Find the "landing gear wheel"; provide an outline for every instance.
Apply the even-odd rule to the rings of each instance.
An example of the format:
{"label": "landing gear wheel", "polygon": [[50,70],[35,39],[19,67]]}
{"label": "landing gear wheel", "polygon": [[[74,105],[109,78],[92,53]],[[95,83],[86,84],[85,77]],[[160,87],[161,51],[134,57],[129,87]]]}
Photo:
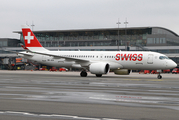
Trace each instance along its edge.
{"label": "landing gear wheel", "polygon": [[102,77],[102,74],[96,74],[96,77]]}
{"label": "landing gear wheel", "polygon": [[82,71],[80,74],[81,77],[87,77],[87,72],[86,71]]}
{"label": "landing gear wheel", "polygon": [[159,79],[162,79],[162,76],[160,74],[156,77]]}

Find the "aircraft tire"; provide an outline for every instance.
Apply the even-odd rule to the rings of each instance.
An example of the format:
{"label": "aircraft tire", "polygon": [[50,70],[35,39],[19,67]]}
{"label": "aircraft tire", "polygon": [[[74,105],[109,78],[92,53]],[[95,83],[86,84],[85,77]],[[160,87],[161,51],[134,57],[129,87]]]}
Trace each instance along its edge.
{"label": "aircraft tire", "polygon": [[87,72],[86,71],[82,71],[80,74],[81,77],[87,77]]}
{"label": "aircraft tire", "polygon": [[157,76],[158,79],[162,79],[162,76],[160,75]]}
{"label": "aircraft tire", "polygon": [[96,74],[96,77],[102,77],[102,74]]}

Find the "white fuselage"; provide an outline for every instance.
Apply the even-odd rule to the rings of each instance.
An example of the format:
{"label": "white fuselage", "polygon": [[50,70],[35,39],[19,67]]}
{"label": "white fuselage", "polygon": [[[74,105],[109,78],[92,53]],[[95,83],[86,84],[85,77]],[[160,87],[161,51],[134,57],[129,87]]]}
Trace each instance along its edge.
{"label": "white fuselage", "polygon": [[[170,69],[176,66],[176,63],[174,62],[170,59],[160,59],[161,56],[165,56],[165,55],[158,53],[154,52],[134,51],[47,51],[48,54],[56,55],[57,56],[62,56],[66,58],[60,58],[52,56],[39,54],[33,53],[26,53],[31,55],[32,56],[24,55],[22,56],[28,59],[39,62],[39,63],[44,64],[51,66],[62,67],[72,67],[79,68],[88,67],[91,63],[102,62],[108,63],[110,65],[110,69],[138,69],[153,70],[166,69]],[[72,59],[65,59],[67,58],[74,58]],[[74,61],[78,59],[78,62]],[[85,60],[89,62],[84,62]],[[79,61],[82,60],[81,62]]]}

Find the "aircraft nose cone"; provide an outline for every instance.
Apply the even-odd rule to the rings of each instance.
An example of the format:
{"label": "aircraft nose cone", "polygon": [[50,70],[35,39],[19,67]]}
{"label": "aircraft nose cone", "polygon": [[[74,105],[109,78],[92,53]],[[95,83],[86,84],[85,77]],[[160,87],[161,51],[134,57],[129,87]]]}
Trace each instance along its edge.
{"label": "aircraft nose cone", "polygon": [[170,61],[169,67],[173,68],[177,67],[177,65],[173,60],[171,63]]}

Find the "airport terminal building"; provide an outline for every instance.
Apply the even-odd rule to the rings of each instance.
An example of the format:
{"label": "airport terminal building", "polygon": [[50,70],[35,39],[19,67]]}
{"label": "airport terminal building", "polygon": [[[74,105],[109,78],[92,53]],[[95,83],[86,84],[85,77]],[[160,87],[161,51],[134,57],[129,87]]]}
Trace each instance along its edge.
{"label": "airport terminal building", "polygon": [[[122,51],[126,50],[135,51],[154,51],[159,52],[165,54],[172,59],[179,65],[179,36],[174,32],[168,29],[160,27],[134,27],[130,28],[114,28],[92,29],[87,29],[65,30],[49,30],[37,31],[33,31],[36,36],[42,45],[46,48],[50,50],[67,51],[67,50],[71,51],[75,51],[79,50],[84,51],[117,51],[122,50]],[[16,31],[13,33],[17,33],[21,35],[20,40],[16,40],[9,42],[12,44],[1,43],[2,39],[1,41],[0,39],[0,44],[2,47],[6,47],[6,49],[16,51],[23,51],[23,50],[20,46],[19,48],[19,43],[23,43],[23,39],[22,32],[20,31]],[[1,58],[1,65],[3,61],[2,59],[9,57],[18,57],[17,55],[9,52],[0,50]]]}

